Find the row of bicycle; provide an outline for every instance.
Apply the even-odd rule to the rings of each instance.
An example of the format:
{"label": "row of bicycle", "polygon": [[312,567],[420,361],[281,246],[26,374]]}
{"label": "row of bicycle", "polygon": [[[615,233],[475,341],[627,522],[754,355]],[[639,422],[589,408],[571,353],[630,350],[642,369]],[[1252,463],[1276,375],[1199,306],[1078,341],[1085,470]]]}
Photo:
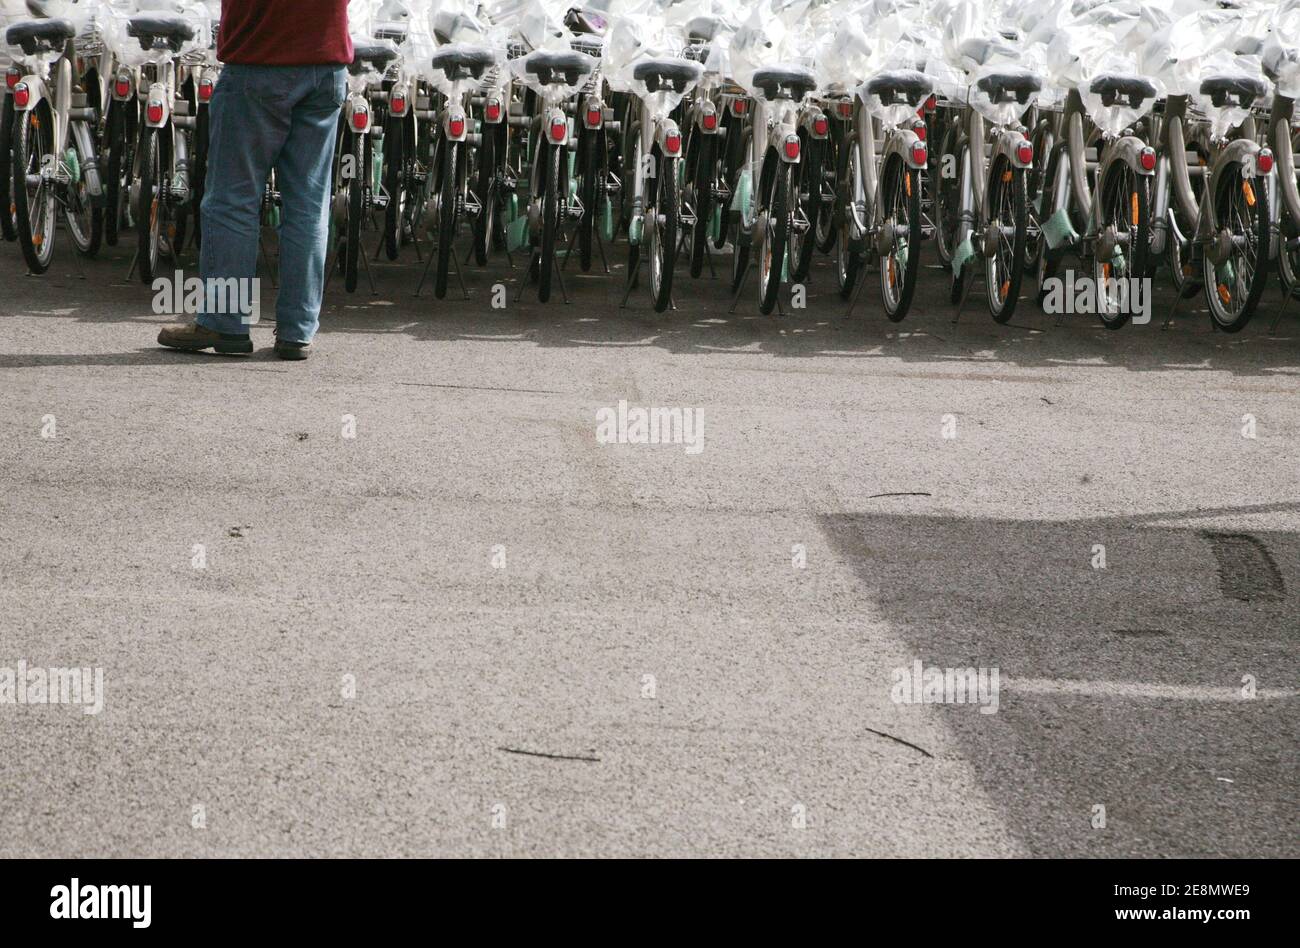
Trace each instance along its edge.
{"label": "row of bicycle", "polygon": [[[686,0],[599,0],[579,8],[564,0],[350,0],[349,15],[355,50],[336,148],[332,223],[336,264],[350,292],[367,267],[366,234],[393,260],[421,256],[440,299],[460,272],[454,245],[466,232],[478,265],[522,251],[540,300],[549,300],[569,257],[587,271],[620,239],[626,244],[628,294],[645,278],[655,310],[669,309],[679,269],[697,279],[726,250],[737,300],[755,269],[760,311],[773,312],[785,287],[810,280],[818,255],[831,255],[840,294],[849,300],[874,281],[889,319],[902,320],[912,305],[927,241],[945,266],[954,306],[979,287],[998,322],[1069,268],[1091,275],[1101,322],[1118,329],[1131,317],[1129,283],[1166,273],[1184,299],[1203,291],[1215,325],[1235,332],[1254,315],[1274,274],[1287,297],[1300,294],[1300,199],[1294,154],[1300,86],[1300,0]],[[0,222],[36,274],[49,267],[60,217],[79,253],[136,232],[136,270],[149,283],[167,258],[200,241],[208,105],[221,68],[215,58],[218,0],[0,0],[9,67],[0,137]],[[263,216],[273,224],[280,213],[275,179],[267,182]]]}

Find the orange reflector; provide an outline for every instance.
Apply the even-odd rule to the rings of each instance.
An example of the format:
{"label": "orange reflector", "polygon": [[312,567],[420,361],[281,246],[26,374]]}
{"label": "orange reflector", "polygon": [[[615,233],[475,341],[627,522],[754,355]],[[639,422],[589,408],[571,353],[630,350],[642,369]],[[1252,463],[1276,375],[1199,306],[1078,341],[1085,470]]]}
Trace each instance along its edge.
{"label": "orange reflector", "polygon": [[1253,207],[1256,205],[1256,196],[1250,181],[1243,180],[1242,185],[1243,193],[1248,206]]}
{"label": "orange reflector", "polygon": [[1230,292],[1226,285],[1220,283],[1217,288],[1219,297],[1225,305],[1230,305],[1232,297]]}
{"label": "orange reflector", "polygon": [[1009,293],[1010,281],[1006,280],[1001,285],[999,293],[1000,297],[1005,299]]}
{"label": "orange reflector", "polygon": [[1009,183],[1012,179],[1012,171],[1009,169],[1003,172],[1002,179],[1002,183]]}
{"label": "orange reflector", "polygon": [[905,191],[908,198],[912,197],[912,176],[909,174],[905,174]]}
{"label": "orange reflector", "polygon": [[897,285],[897,263],[895,258],[890,257],[888,263],[888,268],[889,282],[891,289],[895,288]]}
{"label": "orange reflector", "polygon": [[44,239],[43,234],[36,233],[32,235],[32,242],[35,247],[39,247],[43,246]]}
{"label": "orange reflector", "polygon": [[1111,263],[1103,263],[1102,267],[1103,279],[1105,280],[1109,280],[1111,276]]}
{"label": "orange reflector", "polygon": [[1131,223],[1133,227],[1139,226],[1139,195],[1134,191],[1131,195]]}

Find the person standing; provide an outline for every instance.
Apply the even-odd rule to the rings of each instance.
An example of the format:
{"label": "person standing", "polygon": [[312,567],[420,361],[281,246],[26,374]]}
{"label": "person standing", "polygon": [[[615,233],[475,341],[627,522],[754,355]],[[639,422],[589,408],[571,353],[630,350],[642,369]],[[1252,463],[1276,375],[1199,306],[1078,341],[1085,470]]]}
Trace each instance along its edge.
{"label": "person standing", "polygon": [[[275,354],[284,359],[306,359],[318,328],[328,249],[332,173],[340,112],[347,98],[347,66],[354,59],[345,0],[223,0],[217,57],[225,64],[210,105],[210,141],[202,218],[200,276],[208,288],[216,281],[250,281],[239,286],[255,287],[264,186],[273,169],[282,200],[280,235],[280,285],[276,308]],[[157,342],[174,349],[235,354],[251,354],[250,312],[208,311],[202,306],[194,323],[163,328]],[[237,295],[244,301],[253,297],[246,290]],[[204,293],[209,307],[215,294]]]}

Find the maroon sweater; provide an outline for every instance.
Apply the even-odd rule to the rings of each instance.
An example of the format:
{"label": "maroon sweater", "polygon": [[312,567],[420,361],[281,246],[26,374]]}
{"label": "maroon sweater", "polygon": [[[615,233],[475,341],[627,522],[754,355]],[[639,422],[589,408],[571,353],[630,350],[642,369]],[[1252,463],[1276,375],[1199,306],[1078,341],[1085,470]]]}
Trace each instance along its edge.
{"label": "maroon sweater", "polygon": [[347,0],[223,0],[218,56],[224,63],[258,65],[319,65],[352,63],[353,51],[348,29]]}

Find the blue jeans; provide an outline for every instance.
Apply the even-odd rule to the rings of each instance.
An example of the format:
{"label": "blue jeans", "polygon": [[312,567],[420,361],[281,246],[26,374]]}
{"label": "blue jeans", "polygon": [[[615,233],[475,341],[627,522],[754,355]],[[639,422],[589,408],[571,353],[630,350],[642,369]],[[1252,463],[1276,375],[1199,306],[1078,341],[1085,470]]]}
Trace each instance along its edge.
{"label": "blue jeans", "polygon": [[[275,66],[229,65],[224,68],[210,105],[210,140],[202,219],[200,274],[204,280],[252,280],[256,275],[264,188],[272,168],[283,200],[280,233],[280,287],[276,306],[277,338],[289,342],[310,343],[318,329],[328,247],[332,176],[340,110],[347,97],[346,66]],[[221,306],[222,313],[199,312],[197,323],[216,332],[248,335],[249,316]]]}

